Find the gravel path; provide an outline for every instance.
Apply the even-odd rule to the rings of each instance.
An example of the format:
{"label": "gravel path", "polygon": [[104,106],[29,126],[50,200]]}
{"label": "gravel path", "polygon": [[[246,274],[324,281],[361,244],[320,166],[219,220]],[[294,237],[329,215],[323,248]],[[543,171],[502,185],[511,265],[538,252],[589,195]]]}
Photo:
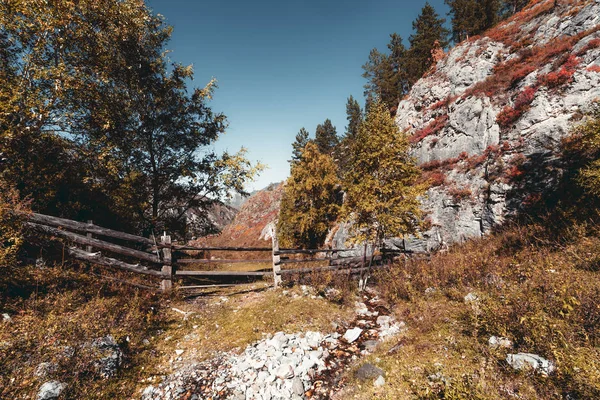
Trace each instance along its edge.
{"label": "gravel path", "polygon": [[368,292],[363,297],[363,302],[356,302],[356,318],[347,326],[338,326],[335,332],[324,334],[316,332],[292,333],[278,332],[247,347],[241,354],[221,353],[207,361],[186,365],[164,379],[160,384],[146,387],[141,396],[142,400],[170,400],[229,399],[242,400],[251,399],[264,400],[287,399],[329,399],[344,386],[343,372],[362,355],[372,352],[380,339],[400,333],[405,328],[403,322],[396,322],[389,314],[389,310],[379,299]]}

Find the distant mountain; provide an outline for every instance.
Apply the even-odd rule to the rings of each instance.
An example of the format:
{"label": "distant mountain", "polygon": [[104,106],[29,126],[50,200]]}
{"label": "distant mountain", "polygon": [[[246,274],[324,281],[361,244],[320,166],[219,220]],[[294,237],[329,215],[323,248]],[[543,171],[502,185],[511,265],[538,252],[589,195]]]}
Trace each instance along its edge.
{"label": "distant mountain", "polygon": [[209,236],[198,239],[196,243],[201,245],[222,246],[249,247],[262,247],[271,245],[270,229],[274,226],[277,221],[283,189],[283,183],[273,183],[264,189],[256,191],[243,202],[239,210],[231,222],[225,226],[219,234]]}

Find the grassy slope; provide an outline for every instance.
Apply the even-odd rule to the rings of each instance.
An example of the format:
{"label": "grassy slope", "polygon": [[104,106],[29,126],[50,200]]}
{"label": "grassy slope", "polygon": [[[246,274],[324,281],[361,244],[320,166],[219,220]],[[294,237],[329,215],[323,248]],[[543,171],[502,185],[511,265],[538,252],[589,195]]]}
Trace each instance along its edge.
{"label": "grassy slope", "polygon": [[[21,399],[34,398],[41,384],[52,379],[67,383],[62,399],[111,399],[139,398],[139,390],[183,363],[206,359],[215,352],[239,349],[269,333],[315,330],[326,332],[331,331],[331,321],[350,318],[353,310],[317,297],[295,295],[301,292],[297,288],[286,292],[262,289],[262,283],[223,290],[190,301],[176,296],[169,297],[110,281],[101,280],[90,272],[133,281],[139,279],[135,276],[73,265],[43,268],[25,267],[2,271],[0,278],[0,312],[11,314],[11,322],[0,322],[0,398]],[[115,376],[105,380],[101,378],[93,363],[100,355],[81,345],[109,334],[113,335],[125,354],[124,364]],[[55,362],[58,368],[43,379],[33,373],[41,362]],[[66,345],[75,349],[74,357],[64,357]],[[175,349],[185,350],[180,361],[176,360]],[[173,308],[190,313],[187,319]]]}
{"label": "grassy slope", "polygon": [[[382,345],[369,359],[387,371],[387,383],[382,389],[358,382],[339,398],[426,399],[492,399],[507,398],[530,399],[558,399],[569,395],[574,399],[600,398],[600,242],[599,234],[581,226],[573,228],[557,239],[550,220],[544,224],[512,228],[488,238],[458,246],[448,253],[434,256],[431,261],[408,263],[378,277],[379,285],[385,296],[396,304],[395,313],[408,324],[409,330],[402,336]],[[504,362],[507,352],[528,352],[538,354],[555,362],[558,371],[546,378],[532,372],[516,372]],[[492,350],[487,342],[491,335],[508,337],[514,342],[514,349]],[[480,300],[475,303],[465,303],[464,296],[470,292],[476,293]]]}

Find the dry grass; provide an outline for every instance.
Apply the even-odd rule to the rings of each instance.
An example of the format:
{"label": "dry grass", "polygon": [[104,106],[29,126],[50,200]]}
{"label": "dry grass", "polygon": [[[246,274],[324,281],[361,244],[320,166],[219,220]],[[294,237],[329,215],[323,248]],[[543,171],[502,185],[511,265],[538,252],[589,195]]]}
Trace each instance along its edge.
{"label": "dry grass", "polygon": [[[34,398],[38,388],[45,381],[55,379],[69,384],[64,393],[65,398],[122,398],[133,391],[137,381],[143,372],[141,368],[151,355],[151,349],[143,343],[165,324],[166,320],[159,312],[160,297],[153,293],[102,280],[75,266],[56,267],[40,269],[34,267],[4,268],[0,283],[0,310],[11,315],[11,322],[0,322],[0,397],[9,399]],[[104,381],[94,367],[94,362],[99,356],[83,345],[108,334],[113,336],[125,353],[124,365],[115,377]],[[45,378],[38,378],[33,373],[41,362],[54,362],[58,367]],[[125,274],[116,274],[122,279]],[[69,348],[74,352],[71,358]]]}
{"label": "dry grass", "polygon": [[[486,399],[510,398],[529,399],[558,399],[567,396],[576,399],[600,398],[600,279],[600,239],[595,225],[577,225],[561,230],[549,224],[549,220],[539,224],[513,227],[491,237],[456,247],[446,254],[435,255],[430,261],[411,262],[379,275],[380,289],[386,298],[396,304],[395,313],[410,327],[406,334],[382,347],[372,357],[387,373],[387,383],[383,389],[376,389],[369,383],[349,390],[347,398]],[[528,352],[538,354],[553,361],[558,370],[547,379],[532,372],[515,372],[504,361],[507,352]],[[509,337],[515,345],[511,350],[491,350],[486,343],[492,335]],[[474,305],[465,303],[463,297],[470,292],[476,293],[480,300]],[[386,350],[398,344],[399,348],[391,355]]]}

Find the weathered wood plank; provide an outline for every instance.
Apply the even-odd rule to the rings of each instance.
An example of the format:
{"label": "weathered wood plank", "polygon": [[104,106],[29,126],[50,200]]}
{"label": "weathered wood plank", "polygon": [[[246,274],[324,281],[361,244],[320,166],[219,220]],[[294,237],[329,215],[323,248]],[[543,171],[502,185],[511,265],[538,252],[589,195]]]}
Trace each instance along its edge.
{"label": "weathered wood plank", "polygon": [[69,255],[77,259],[95,264],[117,268],[133,272],[149,275],[158,276],[162,276],[161,271],[152,270],[140,265],[129,264],[113,258],[103,256],[98,253],[88,253],[81,249],[71,247],[67,249]]}
{"label": "weathered wood plank", "polygon": [[201,247],[178,245],[173,245],[173,249],[179,251],[225,251],[256,252],[271,252],[273,248],[269,247],[250,247],[246,248],[242,247]]}
{"label": "weathered wood plank", "polygon": [[31,222],[28,222],[27,225],[39,231],[56,236],[61,236],[73,242],[80,244],[93,246],[95,248],[126,256],[153,263],[163,263],[155,255],[149,254],[142,251],[132,249],[122,246],[100,240],[86,237],[78,234],[47,226]]}
{"label": "weathered wood plank", "polygon": [[316,258],[312,259],[284,259],[280,260],[280,264],[299,264],[304,263],[321,262],[325,261],[329,262],[330,258]]}
{"label": "weathered wood plank", "polygon": [[269,263],[273,260],[269,259],[246,260],[232,259],[193,259],[180,259],[176,260],[176,264],[226,264],[247,263]]}
{"label": "weathered wood plank", "polygon": [[351,251],[354,249],[280,249],[277,253],[278,255],[291,254],[307,254],[328,253],[333,253]]}
{"label": "weathered wood plank", "polygon": [[248,283],[232,283],[230,284],[214,284],[200,285],[184,286],[180,286],[176,288],[182,290],[191,289],[200,289],[213,288],[234,287],[232,286],[248,285]]}
{"label": "weathered wood plank", "polygon": [[[368,267],[357,267],[362,264],[356,262],[355,267],[351,267],[348,265],[328,266],[309,268],[287,269],[283,269],[281,272],[282,275],[297,274],[301,274],[317,272],[326,272],[330,271],[333,272],[340,271],[363,272],[369,269]],[[373,269],[382,268],[382,266],[373,266]]]}
{"label": "weathered wood plank", "polygon": [[62,227],[79,232],[91,233],[102,236],[108,237],[145,244],[154,245],[155,243],[151,239],[117,231],[95,225],[47,215],[35,213],[31,213],[29,219],[30,221],[41,224],[57,227]]}
{"label": "weathered wood plank", "polygon": [[177,270],[175,274],[177,276],[263,276],[272,275],[272,271],[181,271]]}

